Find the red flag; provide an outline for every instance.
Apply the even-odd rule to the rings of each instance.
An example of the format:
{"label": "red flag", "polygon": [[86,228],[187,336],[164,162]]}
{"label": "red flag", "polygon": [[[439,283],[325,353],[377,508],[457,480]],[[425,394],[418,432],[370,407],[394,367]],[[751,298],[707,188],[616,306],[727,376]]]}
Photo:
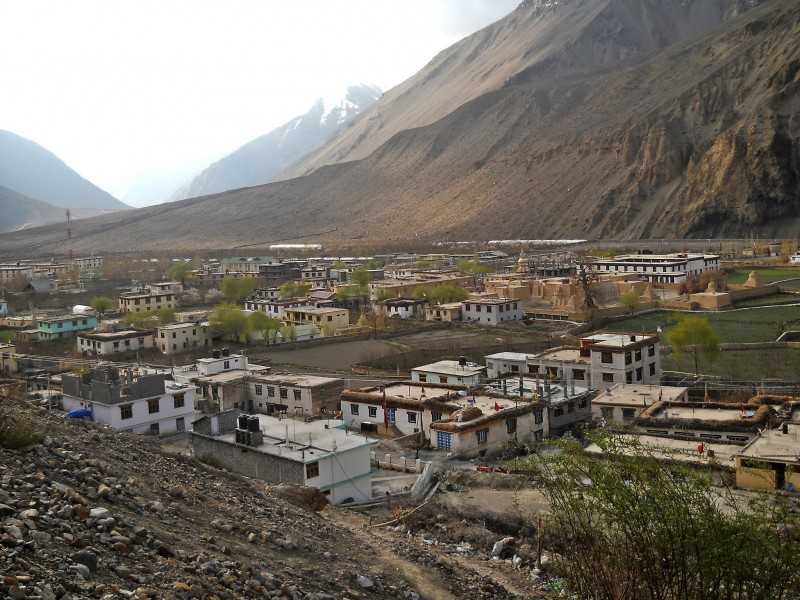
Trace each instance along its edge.
{"label": "red flag", "polygon": [[499,411],[503,409],[502,405],[501,407],[496,401],[494,404],[494,407],[495,411]]}

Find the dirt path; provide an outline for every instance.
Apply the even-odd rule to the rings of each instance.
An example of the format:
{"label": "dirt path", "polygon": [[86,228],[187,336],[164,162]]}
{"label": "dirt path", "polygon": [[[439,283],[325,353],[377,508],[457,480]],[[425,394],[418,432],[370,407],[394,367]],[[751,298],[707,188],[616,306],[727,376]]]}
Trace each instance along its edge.
{"label": "dirt path", "polygon": [[[494,594],[483,586],[485,597],[511,599],[546,598],[524,584],[524,575],[520,574],[519,579],[504,572],[500,567],[479,559],[442,552],[435,546],[423,546],[418,540],[384,528],[368,528],[368,521],[363,515],[344,511],[332,511],[327,515],[338,524],[348,529],[374,551],[376,556],[390,569],[396,569],[416,590],[424,600],[454,600],[463,598],[475,585],[466,575],[477,581],[490,582],[495,589]],[[426,564],[422,565],[405,557],[409,546],[413,546],[415,550],[430,557],[438,567],[457,576],[443,579],[436,569]],[[477,599],[481,596],[471,595]]]}

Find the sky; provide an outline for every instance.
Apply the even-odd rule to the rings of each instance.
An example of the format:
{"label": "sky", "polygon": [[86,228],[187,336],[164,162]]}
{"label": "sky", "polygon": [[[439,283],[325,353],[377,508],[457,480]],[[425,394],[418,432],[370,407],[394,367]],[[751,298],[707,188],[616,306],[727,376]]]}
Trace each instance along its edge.
{"label": "sky", "polygon": [[364,82],[388,90],[421,69],[437,52],[513,10],[520,0],[0,0],[0,72],[4,78],[0,99],[0,127],[32,140],[52,151],[83,176],[121,199],[140,205],[157,202],[205,167],[248,141],[307,111],[317,97],[328,97],[351,84]]}

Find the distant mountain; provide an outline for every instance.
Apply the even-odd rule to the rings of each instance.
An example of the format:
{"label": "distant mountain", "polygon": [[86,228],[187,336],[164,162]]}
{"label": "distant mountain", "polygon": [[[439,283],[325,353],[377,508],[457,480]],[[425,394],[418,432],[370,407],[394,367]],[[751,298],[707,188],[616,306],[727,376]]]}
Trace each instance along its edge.
{"label": "distant mountain", "polygon": [[378,87],[367,85],[348,86],[342,98],[332,101],[319,98],[307,113],[294,119],[272,131],[249,142],[231,154],[213,164],[173,195],[172,200],[201,196],[224,191],[269,183],[282,171],[341,131],[358,115],[380,98],[382,92]]}
{"label": "distant mountain", "polygon": [[[65,209],[20,194],[6,187],[0,186],[0,232],[9,232],[27,229],[53,223],[64,223],[66,218]],[[85,218],[99,215],[108,212],[97,209],[70,209],[72,218]]]}
{"label": "distant mountain", "polygon": [[57,207],[76,209],[123,209],[128,207],[106,192],[82,177],[51,152],[32,141],[8,131],[0,130],[0,184],[30,198],[45,202]]}

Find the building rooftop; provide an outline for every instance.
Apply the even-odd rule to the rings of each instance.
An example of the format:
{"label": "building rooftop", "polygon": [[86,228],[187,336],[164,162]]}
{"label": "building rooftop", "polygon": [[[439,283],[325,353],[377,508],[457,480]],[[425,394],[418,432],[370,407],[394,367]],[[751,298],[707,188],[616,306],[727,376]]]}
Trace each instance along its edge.
{"label": "building rooftop", "polygon": [[500,352],[490,355],[488,355],[484,358],[488,360],[492,359],[497,360],[520,361],[526,361],[529,355],[525,353],[507,352]]}
{"label": "building rooftop", "polygon": [[280,375],[258,375],[251,380],[258,383],[263,383],[301,387],[316,387],[344,381],[341,379],[310,375],[296,375],[292,374]]}
{"label": "building rooftop", "polygon": [[741,418],[752,418],[756,413],[758,406],[742,405],[733,405],[729,408],[718,405],[712,406],[688,403],[673,403],[663,405],[652,412],[649,416],[655,419],[700,420],[710,422],[728,421]]}
{"label": "building rooftop", "polygon": [[508,298],[487,298],[489,297],[478,298],[472,297],[464,301],[464,303],[474,304],[489,305],[494,305],[505,304],[514,302],[518,302],[520,301]]}
{"label": "building rooftop", "polygon": [[[444,398],[458,392],[463,388],[453,388],[441,386],[434,387],[429,384],[405,383],[393,383],[384,387],[387,396],[392,396],[420,400],[424,394],[426,399]],[[379,388],[374,388],[374,393],[381,395]]]}
{"label": "building rooftop", "polygon": [[687,392],[688,388],[683,387],[620,383],[615,385],[606,391],[600,394],[593,400],[594,404],[634,407],[648,406],[660,400],[675,401],[679,399]]}
{"label": "building rooftop", "polygon": [[199,327],[204,327],[208,326],[208,322],[199,323],[193,322],[176,323],[158,326],[158,330],[166,330],[164,331],[190,328]]}
{"label": "building rooftop", "polygon": [[95,315],[77,314],[70,314],[68,315],[54,316],[39,320],[39,324],[46,323],[57,322],[61,322],[73,320],[83,320],[91,318],[95,318]]}
{"label": "building rooftop", "polygon": [[[331,454],[347,451],[366,446],[371,446],[378,443],[363,436],[351,433],[347,430],[343,421],[331,419],[306,422],[294,419],[282,419],[258,414],[260,428],[264,436],[262,444],[247,449],[303,463],[311,463]],[[216,438],[229,443],[235,443],[235,432],[231,432]]]}
{"label": "building rooftop", "polygon": [[348,310],[344,308],[320,307],[321,308],[309,307],[286,308],[287,312],[301,312],[307,314],[316,314],[320,315],[336,313],[348,312]]}
{"label": "building rooftop", "polygon": [[780,428],[764,430],[740,451],[739,456],[752,459],[757,459],[796,464],[800,463],[800,425],[792,423],[786,423],[788,433],[784,434]]}
{"label": "building rooftop", "polygon": [[413,371],[441,374],[460,376],[471,376],[479,374],[485,371],[485,367],[476,363],[468,363],[462,367],[457,360],[442,360],[437,362],[412,368]]}
{"label": "building rooftop", "polygon": [[[723,444],[703,441],[705,451],[702,455],[697,452],[698,440],[687,440],[657,436],[624,434],[616,437],[622,444],[630,444],[629,448],[622,447],[622,453],[628,455],[637,455],[642,452],[658,459],[667,459],[684,463],[697,464],[708,464],[712,459],[709,455],[709,451],[713,451],[713,460],[724,465],[732,465],[734,454],[741,447],[730,444]],[[585,451],[591,454],[603,455],[603,450],[594,442],[588,446]]]}
{"label": "building rooftop", "polygon": [[191,381],[200,381],[204,383],[219,383],[224,384],[238,381],[243,378],[252,374],[250,370],[234,369],[230,370],[208,375],[201,375]]}
{"label": "building rooftop", "polygon": [[657,335],[648,335],[628,333],[599,333],[583,337],[580,341],[587,342],[594,347],[611,348],[624,348],[632,345],[657,339]]}
{"label": "building rooftop", "polygon": [[[567,385],[552,382],[549,386],[549,400],[551,404],[559,404],[586,394],[590,391],[589,387],[571,383]],[[548,398],[548,389],[540,379],[522,377],[522,398]],[[493,383],[490,387],[497,392],[512,397],[520,397],[520,379],[512,377]]]}
{"label": "building rooftop", "polygon": [[82,333],[77,337],[100,341],[111,341],[141,337],[154,334],[152,330],[144,330],[140,331],[134,330],[123,330],[125,331],[109,332],[92,332]]}
{"label": "building rooftop", "polygon": [[591,363],[591,357],[581,356],[579,348],[563,348],[554,348],[533,356],[532,359],[539,359],[550,360],[568,363],[577,363],[587,365]]}

